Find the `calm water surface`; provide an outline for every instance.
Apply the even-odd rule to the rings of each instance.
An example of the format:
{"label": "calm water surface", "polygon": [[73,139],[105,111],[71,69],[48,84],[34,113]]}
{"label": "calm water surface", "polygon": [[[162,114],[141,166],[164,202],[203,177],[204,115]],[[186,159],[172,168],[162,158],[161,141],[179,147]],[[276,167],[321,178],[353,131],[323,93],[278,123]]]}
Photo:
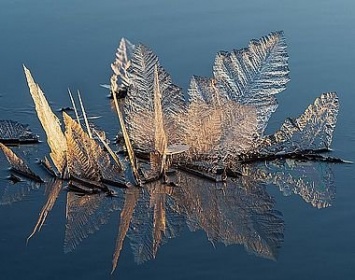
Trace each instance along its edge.
{"label": "calm water surface", "polygon": [[[22,63],[29,67],[55,109],[69,104],[67,88],[81,90],[89,115],[102,117],[94,122],[107,131],[111,138],[116,134],[118,124],[106,98],[107,93],[97,85],[108,82],[111,71],[109,66],[120,38],[125,37],[134,42],[142,42],[153,49],[176,83],[187,90],[191,75],[210,76],[216,51],[245,47],[251,38],[258,38],[272,31],[284,30],[288,45],[290,74],[291,79],[286,90],[278,96],[279,108],[270,121],[268,131],[273,133],[287,116],[298,116],[321,92],[338,91],[341,107],[332,147],[335,155],[355,162],[354,90],[355,56],[355,5],[353,0],[276,1],[234,1],[230,0],[208,1],[141,1],[100,1],[45,1],[3,0],[0,5],[0,119],[11,119],[30,124],[31,128],[44,139],[44,134],[35,114],[22,69]],[[185,226],[179,234],[160,248],[156,258],[141,265],[136,265],[128,240],[124,243],[118,267],[112,279],[246,279],[355,279],[355,210],[354,165],[329,165],[331,170],[335,196],[330,206],[319,210],[295,194],[284,196],[276,186],[266,186],[266,192],[275,198],[275,208],[282,213],[285,224],[284,237],[277,260],[261,258],[247,252],[242,245],[227,246],[209,242],[204,231],[192,232]],[[60,195],[43,228],[26,247],[26,239],[38,218],[38,214],[46,200],[45,191],[41,188],[30,192],[21,202],[0,206],[0,279],[105,279],[110,277],[112,255],[119,224],[119,211],[114,211],[100,230],[86,239],[71,253],[63,254],[66,192]],[[28,146],[19,150],[29,162],[49,150],[43,142],[35,147]],[[7,174],[5,158],[1,157],[0,174],[3,179]],[[1,187],[7,185],[7,181],[0,180]]]}

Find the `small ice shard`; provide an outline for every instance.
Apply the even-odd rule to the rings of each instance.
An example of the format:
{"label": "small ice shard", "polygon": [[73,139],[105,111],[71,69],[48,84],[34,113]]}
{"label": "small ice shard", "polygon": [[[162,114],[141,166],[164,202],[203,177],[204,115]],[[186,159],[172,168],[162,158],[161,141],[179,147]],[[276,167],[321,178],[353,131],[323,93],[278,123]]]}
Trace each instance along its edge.
{"label": "small ice shard", "polygon": [[323,94],[314,101],[314,103],[309,106],[302,115],[295,119],[287,118],[278,132],[264,138],[260,146],[260,152],[265,154],[290,153],[306,151],[329,150],[331,143],[339,109],[339,103],[337,95],[333,92]]}
{"label": "small ice shard", "polygon": [[113,70],[113,74],[110,80],[111,85],[109,87],[111,95],[116,94],[117,97],[125,97],[127,89],[130,84],[129,78],[127,74],[127,71],[131,64],[131,58],[135,49],[135,45],[130,42],[126,39],[122,38],[117,49],[116,53],[116,57],[115,61],[111,65],[111,69]]}
{"label": "small ice shard", "polygon": [[36,84],[29,70],[24,66],[23,66],[30,92],[34,102],[37,115],[46,133],[47,138],[47,142],[51,150],[50,156],[54,164],[61,176],[64,176],[65,172],[66,164],[66,152],[67,148],[66,141],[65,137],[61,129],[60,122],[56,115],[52,111],[47,101],[43,92],[40,88],[38,84]]}
{"label": "small ice shard", "polygon": [[37,135],[33,134],[28,125],[24,125],[12,120],[0,120],[0,142],[8,144],[16,144],[31,143],[35,143],[39,141],[39,137]]}
{"label": "small ice shard", "polygon": [[0,143],[0,147],[4,153],[7,159],[11,166],[11,169],[16,172],[28,178],[37,182],[43,182],[43,180],[31,170],[25,162],[14,153],[11,149],[4,145],[5,144]]}

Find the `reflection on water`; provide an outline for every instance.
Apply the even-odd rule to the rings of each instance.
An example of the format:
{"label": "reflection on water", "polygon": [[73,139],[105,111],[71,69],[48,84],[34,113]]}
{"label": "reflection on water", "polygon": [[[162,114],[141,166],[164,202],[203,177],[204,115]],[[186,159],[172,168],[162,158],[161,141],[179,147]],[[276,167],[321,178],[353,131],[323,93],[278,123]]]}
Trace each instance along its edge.
{"label": "reflection on water", "polygon": [[179,213],[183,214],[186,218],[186,222],[191,230],[201,229],[205,231],[210,242],[221,242],[226,245],[237,244],[243,244],[247,251],[251,252],[259,256],[274,259],[277,257],[278,250],[283,240],[283,222],[281,213],[274,209],[274,201],[271,196],[267,193],[265,186],[258,185],[256,179],[250,176],[243,177],[239,179],[229,179],[224,183],[205,182],[199,178],[188,175],[180,172],[177,176],[177,180],[181,186],[177,191],[175,196]]}
{"label": "reflection on water", "polygon": [[260,182],[276,185],[285,196],[291,195],[293,193],[302,197],[305,202],[310,203],[313,207],[320,208],[324,208],[330,206],[335,196],[335,189],[332,171],[330,165],[312,162],[292,160],[293,159],[287,159],[284,161],[272,161],[262,165],[259,164],[257,168],[250,169],[243,169],[244,175],[254,172],[258,173],[256,177],[259,178]]}
{"label": "reflection on water", "polygon": [[[99,230],[101,225],[107,222],[111,214],[119,210],[119,224],[116,241],[113,250],[112,271],[116,269],[124,242],[129,242],[136,262],[141,263],[156,258],[159,247],[169,240],[178,236],[186,226],[191,231],[203,230],[210,242],[228,245],[242,244],[247,252],[260,257],[276,260],[284,239],[284,223],[281,212],[276,209],[275,201],[267,191],[267,185],[271,184],[277,186],[284,195],[297,194],[313,206],[318,208],[330,206],[335,194],[330,164],[319,162],[305,162],[289,160],[276,160],[268,163],[248,164],[242,166],[242,176],[228,179],[224,182],[217,182],[203,178],[181,170],[170,170],[167,180],[168,184],[157,181],[147,184],[140,188],[115,189],[116,193],[112,198],[101,193],[89,195],[68,190],[66,194],[66,225],[62,228],[65,232],[64,251],[69,252],[75,249],[85,238]],[[57,179],[42,185],[27,180],[14,184],[11,180],[1,190],[1,204],[10,204],[25,198],[32,188],[44,188],[47,196],[46,200],[30,238],[37,233],[48,218],[57,198],[65,185],[64,181]]]}
{"label": "reflection on water", "polygon": [[85,238],[99,230],[101,225],[106,223],[111,213],[117,209],[116,201],[108,198],[103,195],[94,194],[92,195],[78,195],[71,191],[67,192],[66,207],[66,222],[65,229],[64,252],[69,252],[75,249]]}
{"label": "reflection on water", "polygon": [[39,189],[41,185],[39,183],[30,181],[25,181],[21,178],[15,175],[10,175],[8,178],[9,180],[7,184],[1,187],[0,191],[1,193],[0,205],[10,205],[16,202],[19,202],[28,199],[31,194],[32,190],[37,190]]}

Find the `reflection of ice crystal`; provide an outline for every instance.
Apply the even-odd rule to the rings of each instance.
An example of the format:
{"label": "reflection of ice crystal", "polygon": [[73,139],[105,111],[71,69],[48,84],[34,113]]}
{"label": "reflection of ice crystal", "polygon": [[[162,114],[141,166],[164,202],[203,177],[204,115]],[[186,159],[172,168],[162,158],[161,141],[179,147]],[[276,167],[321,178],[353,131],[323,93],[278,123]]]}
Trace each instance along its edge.
{"label": "reflection of ice crystal", "polygon": [[[334,196],[334,189],[331,171],[326,163],[302,162],[289,159],[285,161],[272,161],[268,165],[260,164],[244,164],[241,168],[242,176],[235,178],[229,178],[224,182],[214,182],[184,171],[178,171],[168,174],[171,185],[156,181],[149,183],[140,188],[133,188],[118,190],[118,198],[110,198],[97,194],[79,196],[71,192],[67,192],[67,216],[65,240],[65,251],[72,251],[88,236],[98,230],[102,224],[106,223],[111,212],[120,209],[120,219],[113,259],[113,271],[116,267],[125,240],[129,241],[136,261],[141,263],[156,257],[160,246],[179,235],[183,228],[187,227],[192,231],[203,230],[212,243],[220,242],[226,245],[241,244],[249,252],[261,257],[273,259],[277,258],[279,249],[283,243],[284,223],[281,213],[275,209],[275,201],[267,192],[264,183],[275,184],[286,196],[292,192],[299,195],[313,206],[318,208],[329,206]],[[49,182],[49,192],[47,201],[42,210],[39,219],[31,236],[41,228],[53,206],[61,189],[62,181]]]}
{"label": "reflection of ice crystal", "polygon": [[242,244],[250,252],[262,257],[274,259],[277,257],[279,248],[283,241],[283,221],[280,213],[274,209],[274,201],[266,191],[265,187],[257,184],[256,178],[244,178],[228,180],[224,183],[207,182],[199,177],[194,176],[183,172],[179,172],[176,177],[176,183],[180,186],[172,195],[176,202],[176,208],[181,214],[186,215],[186,222],[191,230],[196,230],[201,229],[205,231],[210,242],[221,242],[226,245],[237,244]]}
{"label": "reflection of ice crystal", "polygon": [[107,223],[110,215],[113,211],[117,209],[116,202],[118,201],[108,199],[104,196],[96,194],[91,195],[79,196],[72,192],[67,192],[67,198],[66,227],[64,243],[64,251],[69,252],[73,250],[86,238],[91,234],[99,230],[100,226]]}
{"label": "reflection of ice crystal", "polygon": [[290,159],[278,160],[271,161],[266,164],[248,164],[243,166],[242,171],[243,177],[254,177],[257,182],[271,184],[277,186],[284,195],[287,196],[293,193],[302,197],[306,203],[310,203],[313,207],[320,208],[324,208],[330,206],[335,196],[335,189],[332,171],[328,163],[311,161],[307,162]]}
{"label": "reflection of ice crystal", "polygon": [[273,259],[277,257],[279,248],[283,241],[283,224],[282,215],[274,209],[274,202],[263,186],[257,185],[257,178],[251,178],[236,180],[228,180],[226,184],[211,182],[185,172],[178,171],[169,178],[179,187],[172,187],[157,181],[146,185],[143,190],[126,190],[125,201],[121,214],[120,226],[115,250],[113,266],[116,266],[125,236],[128,235],[136,262],[141,263],[155,257],[159,246],[178,235],[182,228],[186,226],[193,231],[201,229],[206,232],[208,238],[212,243],[221,242],[226,245],[241,244],[250,252],[262,257]]}

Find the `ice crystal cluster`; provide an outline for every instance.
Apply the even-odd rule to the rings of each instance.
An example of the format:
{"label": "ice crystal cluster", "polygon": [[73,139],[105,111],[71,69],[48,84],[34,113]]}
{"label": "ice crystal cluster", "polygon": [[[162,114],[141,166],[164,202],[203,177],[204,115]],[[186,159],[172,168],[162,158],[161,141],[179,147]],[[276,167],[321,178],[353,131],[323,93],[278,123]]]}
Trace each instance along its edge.
{"label": "ice crystal cluster", "polygon": [[[31,132],[28,127],[12,121],[0,121],[0,147],[10,163],[13,172],[10,178],[13,183],[23,182],[23,176],[33,183],[16,192],[14,187],[5,188],[0,200],[0,204],[10,204],[23,198],[29,190],[45,183],[48,196],[29,239],[42,228],[64,185],[68,185],[64,250],[68,253],[109,219],[108,215],[120,208],[120,223],[112,261],[113,272],[116,268],[125,238],[129,238],[136,261],[140,263],[155,257],[160,245],[179,234],[185,225],[192,231],[203,229],[211,242],[221,242],[225,244],[243,244],[247,251],[274,260],[283,241],[284,224],[281,213],[274,209],[274,199],[266,192],[265,184],[276,185],[285,196],[295,192],[314,207],[322,208],[330,205],[335,193],[330,168],[319,167],[320,161],[344,162],[340,159],[323,156],[321,152],[329,151],[339,108],[338,98],[335,92],[322,93],[298,118],[287,118],[278,131],[270,135],[265,135],[265,129],[272,114],[278,107],[276,96],[285,89],[289,79],[287,48],[283,32],[274,32],[257,40],[252,40],[246,48],[216,54],[212,77],[193,76],[187,93],[173,83],[171,76],[164,70],[157,56],[147,46],[133,44],[126,39],[121,40],[111,67],[113,72],[108,86],[119,121],[122,141],[113,149],[103,133],[89,123],[80,95],[78,95],[84,125],[70,90],[69,92],[75,117],[63,112],[64,131],[60,120],[53,112],[43,92],[28,69],[24,67],[25,74],[38,117],[46,133],[50,154],[40,161],[50,177],[43,180],[32,171],[26,162],[4,144],[11,142],[18,144],[38,142],[38,137]],[[118,197],[117,201],[105,198],[102,193]]]}

